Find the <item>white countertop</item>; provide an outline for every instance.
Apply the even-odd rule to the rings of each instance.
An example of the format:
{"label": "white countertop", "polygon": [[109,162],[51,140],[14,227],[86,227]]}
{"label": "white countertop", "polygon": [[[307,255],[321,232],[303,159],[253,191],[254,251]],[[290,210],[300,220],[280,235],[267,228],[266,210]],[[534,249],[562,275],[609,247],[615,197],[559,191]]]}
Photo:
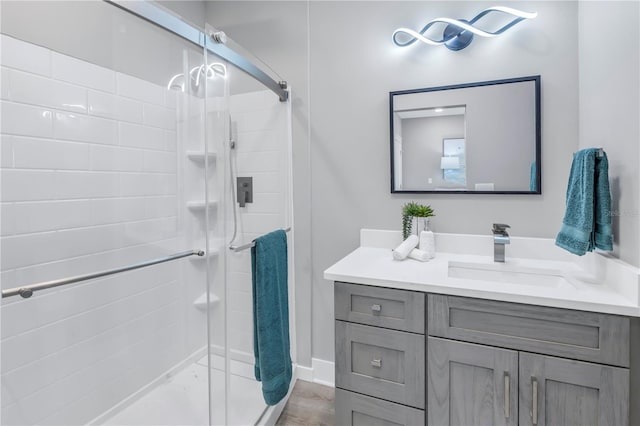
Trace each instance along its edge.
{"label": "white countertop", "polygon": [[[493,244],[490,236],[451,234],[436,234],[436,257],[428,262],[421,262],[411,259],[399,261],[393,259],[391,250],[401,242],[401,233],[394,231],[362,230],[360,247],[324,271],[325,279],[331,280],[418,291],[564,308],[631,316],[640,316],[639,270],[608,255],[599,253],[590,253],[581,257],[572,255],[556,247],[550,239],[511,237],[511,244],[506,246],[506,263],[498,264],[493,262]],[[478,269],[471,269],[472,279],[451,277],[450,268],[457,265],[463,267],[470,265],[479,268],[481,273],[486,269],[498,273],[514,271],[549,271],[548,281],[534,279],[526,283],[508,282],[509,278],[498,281],[478,279]]]}

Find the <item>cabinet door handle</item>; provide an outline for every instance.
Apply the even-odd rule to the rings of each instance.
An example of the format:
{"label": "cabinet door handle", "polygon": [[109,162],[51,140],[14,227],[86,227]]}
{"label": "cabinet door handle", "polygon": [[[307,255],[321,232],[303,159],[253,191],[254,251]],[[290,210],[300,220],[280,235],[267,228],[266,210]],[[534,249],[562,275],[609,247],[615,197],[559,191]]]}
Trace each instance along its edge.
{"label": "cabinet door handle", "polygon": [[508,372],[504,372],[504,414],[505,418],[509,418],[510,416],[510,377]]}
{"label": "cabinet door handle", "polygon": [[531,381],[532,379],[532,422],[533,426],[538,424],[538,383],[536,378],[532,376]]}
{"label": "cabinet door handle", "polygon": [[382,360],[380,359],[372,359],[370,363],[372,367],[381,368],[382,366]]}
{"label": "cabinet door handle", "polygon": [[374,304],[370,307],[373,312],[380,312],[381,310],[381,305],[379,304]]}

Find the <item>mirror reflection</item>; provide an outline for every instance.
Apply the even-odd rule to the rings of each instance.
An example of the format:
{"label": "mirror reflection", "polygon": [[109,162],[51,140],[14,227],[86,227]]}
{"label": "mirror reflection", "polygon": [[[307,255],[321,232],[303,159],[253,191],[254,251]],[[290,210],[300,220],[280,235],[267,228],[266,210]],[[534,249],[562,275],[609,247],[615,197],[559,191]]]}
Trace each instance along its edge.
{"label": "mirror reflection", "polygon": [[417,193],[427,192],[456,193],[464,192],[481,193],[507,193],[540,194],[540,123],[539,76],[521,78],[394,92],[390,92],[391,118],[391,191]]}

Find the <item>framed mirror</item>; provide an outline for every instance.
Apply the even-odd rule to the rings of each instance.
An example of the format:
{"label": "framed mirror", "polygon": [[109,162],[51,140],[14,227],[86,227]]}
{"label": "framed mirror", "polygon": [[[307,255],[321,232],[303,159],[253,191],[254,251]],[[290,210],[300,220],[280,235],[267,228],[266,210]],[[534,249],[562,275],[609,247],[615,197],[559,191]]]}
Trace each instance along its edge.
{"label": "framed mirror", "polygon": [[541,165],[540,76],[526,77],[390,92],[391,193],[541,194]]}

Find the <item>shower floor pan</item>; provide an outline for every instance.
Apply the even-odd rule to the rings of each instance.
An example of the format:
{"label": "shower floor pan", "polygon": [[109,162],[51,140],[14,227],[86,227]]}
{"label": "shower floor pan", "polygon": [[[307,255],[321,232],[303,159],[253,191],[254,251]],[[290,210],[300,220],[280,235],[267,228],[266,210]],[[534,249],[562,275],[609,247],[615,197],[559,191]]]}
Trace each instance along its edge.
{"label": "shower floor pan", "polygon": [[[135,401],[111,417],[99,424],[112,426],[208,425],[208,416],[207,361],[206,357],[188,366]],[[267,407],[264,403],[261,391],[261,384],[249,376],[254,366],[246,364],[246,368],[240,368],[240,374],[230,374],[230,409],[227,425],[255,425]],[[211,367],[213,394],[213,424],[225,424],[224,415],[224,396],[225,376],[224,371]]]}

